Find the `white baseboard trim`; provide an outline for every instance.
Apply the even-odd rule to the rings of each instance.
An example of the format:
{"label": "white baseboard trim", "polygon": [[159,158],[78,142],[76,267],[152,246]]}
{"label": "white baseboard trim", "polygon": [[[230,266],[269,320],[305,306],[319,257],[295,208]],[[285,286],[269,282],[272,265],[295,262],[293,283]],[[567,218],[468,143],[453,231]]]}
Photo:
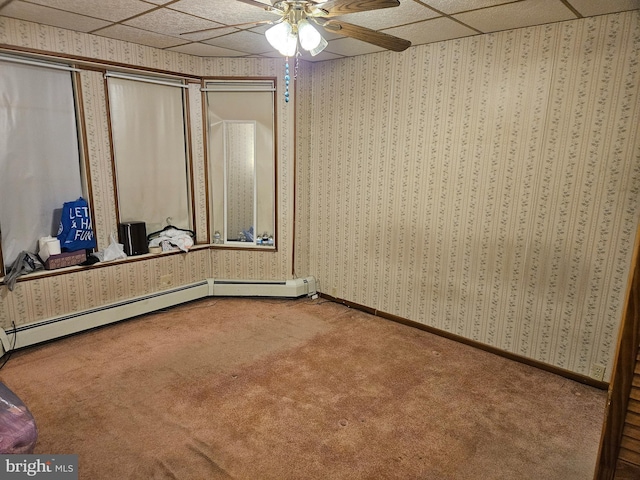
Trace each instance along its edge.
{"label": "white baseboard trim", "polygon": [[123,320],[209,296],[227,296],[286,297],[293,298],[305,295],[310,296],[317,294],[314,276],[306,278],[282,281],[252,281],[207,279],[196,283],[133,298],[70,314],[59,316],[9,329],[0,329],[0,343],[2,354],[11,350],[33,345]]}

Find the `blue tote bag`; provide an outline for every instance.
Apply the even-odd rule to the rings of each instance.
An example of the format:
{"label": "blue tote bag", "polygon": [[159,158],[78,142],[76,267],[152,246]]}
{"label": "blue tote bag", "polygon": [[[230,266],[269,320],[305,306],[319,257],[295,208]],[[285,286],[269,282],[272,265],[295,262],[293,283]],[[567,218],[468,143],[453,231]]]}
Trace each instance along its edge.
{"label": "blue tote bag", "polygon": [[96,242],[91,221],[88,203],[84,198],[81,197],[74,201],[64,203],[57,238],[60,240],[61,248],[66,251],[73,251],[85,249],[91,249],[96,247]]}

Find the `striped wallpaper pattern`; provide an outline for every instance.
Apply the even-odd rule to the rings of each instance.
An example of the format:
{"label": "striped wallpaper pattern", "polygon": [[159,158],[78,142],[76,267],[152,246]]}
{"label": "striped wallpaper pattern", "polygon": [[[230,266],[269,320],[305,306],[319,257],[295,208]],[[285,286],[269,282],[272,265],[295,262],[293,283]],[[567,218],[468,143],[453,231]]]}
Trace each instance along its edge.
{"label": "striped wallpaper pattern", "polygon": [[111,232],[117,239],[118,231],[118,224],[116,211],[113,207],[116,202],[114,185],[112,181],[104,181],[112,177],[111,148],[107,112],[106,96],[103,73],[95,71],[81,71],[80,88],[82,92],[82,108],[86,130],[86,146],[88,153],[88,177],[94,211],[92,220],[98,248],[103,249],[109,245]]}
{"label": "striped wallpaper pattern", "polygon": [[299,180],[309,176],[309,191],[300,225],[309,225],[309,270],[317,277],[320,291],[587,376],[593,363],[611,368],[626,286],[633,240],[640,215],[640,11],[623,13],[472,37],[411,48],[401,54],[388,52],[313,64],[311,82],[300,90],[313,108],[300,115],[299,140]]}
{"label": "striped wallpaper pattern", "polygon": [[[278,137],[277,205],[278,213],[277,251],[241,251],[222,248],[215,250],[196,250],[184,255],[167,255],[139,258],[133,261],[86,269],[74,269],[52,276],[41,276],[17,283],[14,292],[9,292],[6,286],[0,286],[0,328],[10,328],[12,323],[22,325],[111,303],[211,278],[280,280],[292,277],[293,201],[293,103],[285,104],[283,96],[277,95]],[[207,59],[158,49],[8,18],[0,16],[0,44],[24,48],[51,54],[71,55],[129,66],[156,69],[178,74],[218,77],[224,76],[245,77],[278,77],[278,91],[284,91],[284,62],[279,59]],[[87,141],[89,184],[93,199],[95,229],[99,250],[108,246],[110,232],[117,233],[117,225],[105,88],[102,71],[84,70],[79,74]],[[191,83],[188,90],[193,178],[194,210],[198,242],[207,242],[207,213],[206,170],[204,148],[204,125],[200,85]],[[161,285],[159,277],[168,274],[172,277],[172,285]]]}
{"label": "striped wallpaper pattern", "polygon": [[204,147],[204,124],[202,120],[203,104],[199,83],[189,83],[188,90],[191,142],[191,154],[190,158],[193,174],[191,190],[195,205],[197,206],[195,210],[195,223],[196,241],[199,243],[205,243],[209,240],[207,218],[207,208],[202,206],[207,205],[207,192]]}
{"label": "striped wallpaper pattern", "polygon": [[[626,285],[632,241],[640,212],[639,71],[640,20],[636,11],[414,47],[400,54],[388,52],[301,66],[294,94],[300,97],[294,128],[294,102],[287,104],[278,95],[277,252],[232,251],[222,248],[160,257],[19,282],[14,293],[0,287],[0,326],[27,323],[161,290],[158,276],[170,273],[180,285],[208,278],[280,279],[311,274],[318,278],[320,291],[586,375],[592,362],[610,368]],[[284,64],[280,59],[204,59],[0,17],[0,43],[176,72],[206,76],[278,76],[278,92],[282,92]],[[81,72],[97,235],[103,246],[115,224],[105,100],[100,72]],[[205,170],[197,87],[189,88],[195,182],[195,214],[199,231],[206,214]]]}
{"label": "striped wallpaper pattern", "polygon": [[[186,254],[171,254],[159,256],[151,256],[148,260],[113,264],[113,265],[83,269],[79,267],[63,275],[47,276],[17,283],[14,292],[9,292],[4,286],[0,291],[0,327],[9,328],[13,323],[20,325],[85,310],[139,296],[153,293],[197,282],[211,277],[210,268],[210,260],[208,250],[204,249],[190,252]],[[160,278],[164,275],[171,275],[171,285],[162,285]]]}

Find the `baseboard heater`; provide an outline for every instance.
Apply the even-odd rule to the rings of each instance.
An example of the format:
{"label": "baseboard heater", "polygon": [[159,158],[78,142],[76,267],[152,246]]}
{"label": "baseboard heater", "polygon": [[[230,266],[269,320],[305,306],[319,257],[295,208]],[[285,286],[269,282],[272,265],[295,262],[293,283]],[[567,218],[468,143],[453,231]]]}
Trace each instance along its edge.
{"label": "baseboard heater", "polygon": [[305,295],[310,296],[316,294],[316,286],[314,276],[284,281],[259,281],[221,280],[215,279],[210,281],[211,290],[210,295],[215,296],[255,296],[278,297],[299,297]]}
{"label": "baseboard heater", "polygon": [[199,282],[90,309],[19,326],[14,329],[0,330],[0,342],[2,353],[24,347],[51,340],[173,306],[190,301],[210,296],[299,297],[305,295],[311,296],[316,294],[316,286],[314,276],[300,279],[281,281],[258,281],[218,280],[210,279]]}

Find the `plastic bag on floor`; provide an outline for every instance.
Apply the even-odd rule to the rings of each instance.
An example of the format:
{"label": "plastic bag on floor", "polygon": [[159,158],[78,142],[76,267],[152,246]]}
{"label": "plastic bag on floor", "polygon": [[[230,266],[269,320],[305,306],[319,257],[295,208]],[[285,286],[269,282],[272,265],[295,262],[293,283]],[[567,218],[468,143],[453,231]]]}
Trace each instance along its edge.
{"label": "plastic bag on floor", "polygon": [[37,439],[37,428],[33,416],[24,404],[10,389],[0,382],[0,454],[32,454],[35,447]]}

